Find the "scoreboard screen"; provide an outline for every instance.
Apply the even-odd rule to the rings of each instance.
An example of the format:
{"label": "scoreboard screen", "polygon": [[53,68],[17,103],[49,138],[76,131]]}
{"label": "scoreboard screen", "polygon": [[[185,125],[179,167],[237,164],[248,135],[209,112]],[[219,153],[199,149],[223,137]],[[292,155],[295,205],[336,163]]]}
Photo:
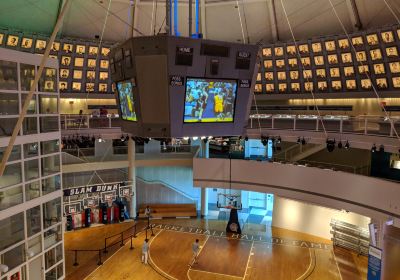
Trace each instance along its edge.
{"label": "scoreboard screen", "polygon": [[194,78],[187,78],[186,81],[185,106],[184,115],[184,123],[209,123],[232,122],[234,121],[235,103],[237,92],[237,80],[214,79]]}
{"label": "scoreboard screen", "polygon": [[134,100],[132,88],[133,88],[132,82],[129,80],[125,81],[122,81],[117,83],[117,87],[118,93],[119,103],[121,114],[122,119],[135,122],[137,121],[137,116],[136,116]]}

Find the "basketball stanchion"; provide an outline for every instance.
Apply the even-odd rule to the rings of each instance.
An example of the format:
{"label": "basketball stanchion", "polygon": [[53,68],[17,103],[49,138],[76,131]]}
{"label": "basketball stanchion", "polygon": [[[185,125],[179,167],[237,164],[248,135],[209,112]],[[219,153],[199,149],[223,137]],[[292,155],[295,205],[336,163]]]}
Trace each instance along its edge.
{"label": "basketball stanchion", "polygon": [[102,250],[100,250],[98,251],[99,255],[99,260],[97,264],[99,266],[103,264],[101,255],[102,251],[101,253]]}
{"label": "basketball stanchion", "polygon": [[132,239],[132,238],[135,236],[131,235],[130,240],[130,250],[134,249]]}
{"label": "basketball stanchion", "polygon": [[78,266],[79,265],[78,260],[78,252],[76,249],[74,252],[74,261],[73,266]]}

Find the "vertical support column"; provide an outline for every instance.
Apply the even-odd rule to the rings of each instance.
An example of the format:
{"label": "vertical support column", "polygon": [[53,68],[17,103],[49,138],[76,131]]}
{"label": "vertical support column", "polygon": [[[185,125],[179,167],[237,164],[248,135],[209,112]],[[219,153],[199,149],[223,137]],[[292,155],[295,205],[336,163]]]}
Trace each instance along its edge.
{"label": "vertical support column", "polygon": [[193,1],[191,0],[189,0],[189,19],[188,17],[189,21],[189,30],[188,28],[189,32],[189,37],[192,37],[192,17],[193,19],[192,10],[192,6],[193,2],[192,4]]}
{"label": "vertical support column", "polygon": [[130,0],[131,10],[131,36],[134,37],[135,33],[134,28],[135,30],[135,26],[136,14],[135,15],[136,10],[135,8],[136,4],[135,0]]}
{"label": "vertical support column", "polygon": [[136,217],[137,202],[136,181],[136,173],[135,152],[135,144],[134,140],[130,137],[128,141],[128,180],[131,181],[132,185],[131,191],[133,195],[132,198],[129,211],[130,213],[130,217]]}
{"label": "vertical support column", "polygon": [[[196,25],[196,33],[199,34],[199,29],[198,31],[199,26],[198,22],[200,19],[201,27],[201,32],[204,39],[207,37],[206,34],[206,7],[205,0],[197,0],[196,9],[197,17],[196,15],[197,20]],[[198,11],[198,9],[199,11],[199,1],[201,1],[200,6],[200,16]]]}
{"label": "vertical support column", "polygon": [[179,25],[178,19],[179,21],[178,16],[178,0],[174,0],[174,35],[176,36],[180,36],[180,32],[178,30],[178,23]]}
{"label": "vertical support column", "polygon": [[170,35],[172,34],[171,27],[171,6],[172,0],[166,0],[166,27],[165,29],[167,34]]}
{"label": "vertical support column", "polygon": [[[208,188],[201,188],[201,217],[208,215]],[[201,140],[200,145],[200,156],[203,158],[209,158],[209,144],[208,140],[206,143],[204,140]]]}
{"label": "vertical support column", "polygon": [[270,25],[271,29],[272,39],[274,42],[279,41],[279,33],[277,23],[276,14],[275,1],[273,0],[268,0],[267,3],[267,7],[270,21]]}

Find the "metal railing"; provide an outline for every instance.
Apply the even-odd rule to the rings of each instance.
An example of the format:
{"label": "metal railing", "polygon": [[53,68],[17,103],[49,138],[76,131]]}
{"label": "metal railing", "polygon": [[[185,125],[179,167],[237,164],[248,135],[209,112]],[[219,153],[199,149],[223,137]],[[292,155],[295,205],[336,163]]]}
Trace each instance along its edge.
{"label": "metal railing", "polygon": [[392,137],[396,137],[395,130],[400,132],[400,117],[393,117],[390,119],[380,116],[370,116],[364,115],[353,117],[349,116],[331,115],[320,116],[310,115],[285,115],[279,114],[275,115],[269,114],[256,114],[254,115],[250,115],[248,128],[254,129],[259,127],[267,129],[292,130],[323,131],[322,121],[326,130],[330,132],[347,133],[370,135],[375,135]]}
{"label": "metal railing", "polygon": [[62,114],[60,119],[61,121],[61,129],[65,130],[78,129],[101,128],[117,128],[121,127],[121,121],[119,117],[115,115],[93,116],[95,115],[85,114],[78,115],[74,114]]}
{"label": "metal railing", "polygon": [[315,167],[323,169],[327,169],[336,171],[340,171],[350,173],[361,175],[369,176],[370,174],[370,165],[356,166],[346,165],[342,164],[330,163],[314,161],[306,160],[300,160],[294,163],[301,165],[303,165],[309,167]]}
{"label": "metal railing", "polygon": [[[107,254],[109,250],[108,249],[114,246],[119,244],[121,248],[125,243],[123,242],[130,239],[130,250],[134,249],[133,245],[133,241],[132,239],[137,237],[137,222],[132,226],[119,233],[109,236],[104,239],[104,247],[93,249],[69,249],[65,251],[74,252],[74,259],[73,266],[79,266],[78,258],[80,253],[85,252],[98,252],[98,260],[97,265],[99,266],[103,264],[102,258],[102,254]],[[108,241],[111,240],[111,242]]]}

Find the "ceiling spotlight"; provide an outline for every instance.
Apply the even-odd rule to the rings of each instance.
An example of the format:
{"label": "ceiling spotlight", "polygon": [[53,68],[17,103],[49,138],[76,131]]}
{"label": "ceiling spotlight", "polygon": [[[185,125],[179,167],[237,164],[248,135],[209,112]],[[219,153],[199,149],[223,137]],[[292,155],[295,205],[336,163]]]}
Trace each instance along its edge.
{"label": "ceiling spotlight", "polygon": [[342,142],[340,140],[338,144],[339,145],[337,145],[340,150],[343,146]]}
{"label": "ceiling spotlight", "polygon": [[122,135],[121,134],[120,141],[123,142],[125,141],[125,137]]}
{"label": "ceiling spotlight", "polygon": [[300,136],[299,138],[298,136],[297,143],[298,144],[302,143],[301,142]]}
{"label": "ceiling spotlight", "polygon": [[195,140],[198,140],[198,137],[196,136],[191,139]]}
{"label": "ceiling spotlight", "polygon": [[382,143],[379,147],[379,152],[383,153],[384,151],[384,146]]}
{"label": "ceiling spotlight", "polygon": [[333,139],[327,139],[326,144],[326,145],[328,152],[333,152],[333,151],[335,147],[335,143],[336,143],[335,139],[331,140]]}
{"label": "ceiling spotlight", "polygon": [[377,148],[375,144],[376,143],[374,143],[371,149],[371,152],[374,153],[376,152]]}
{"label": "ceiling spotlight", "polygon": [[213,139],[213,136],[209,136],[208,139],[209,140]]}
{"label": "ceiling spotlight", "polygon": [[189,137],[183,137],[184,140],[189,140]]}
{"label": "ceiling spotlight", "polygon": [[207,137],[204,136],[201,136],[200,139],[203,140]]}
{"label": "ceiling spotlight", "polygon": [[278,144],[281,143],[281,139],[280,135],[277,139],[277,142]]}
{"label": "ceiling spotlight", "polygon": [[350,147],[348,140],[347,140],[344,146],[346,148],[344,149],[349,149]]}
{"label": "ceiling spotlight", "polygon": [[301,141],[301,144],[304,145],[306,144],[306,141],[304,137],[303,137]]}

